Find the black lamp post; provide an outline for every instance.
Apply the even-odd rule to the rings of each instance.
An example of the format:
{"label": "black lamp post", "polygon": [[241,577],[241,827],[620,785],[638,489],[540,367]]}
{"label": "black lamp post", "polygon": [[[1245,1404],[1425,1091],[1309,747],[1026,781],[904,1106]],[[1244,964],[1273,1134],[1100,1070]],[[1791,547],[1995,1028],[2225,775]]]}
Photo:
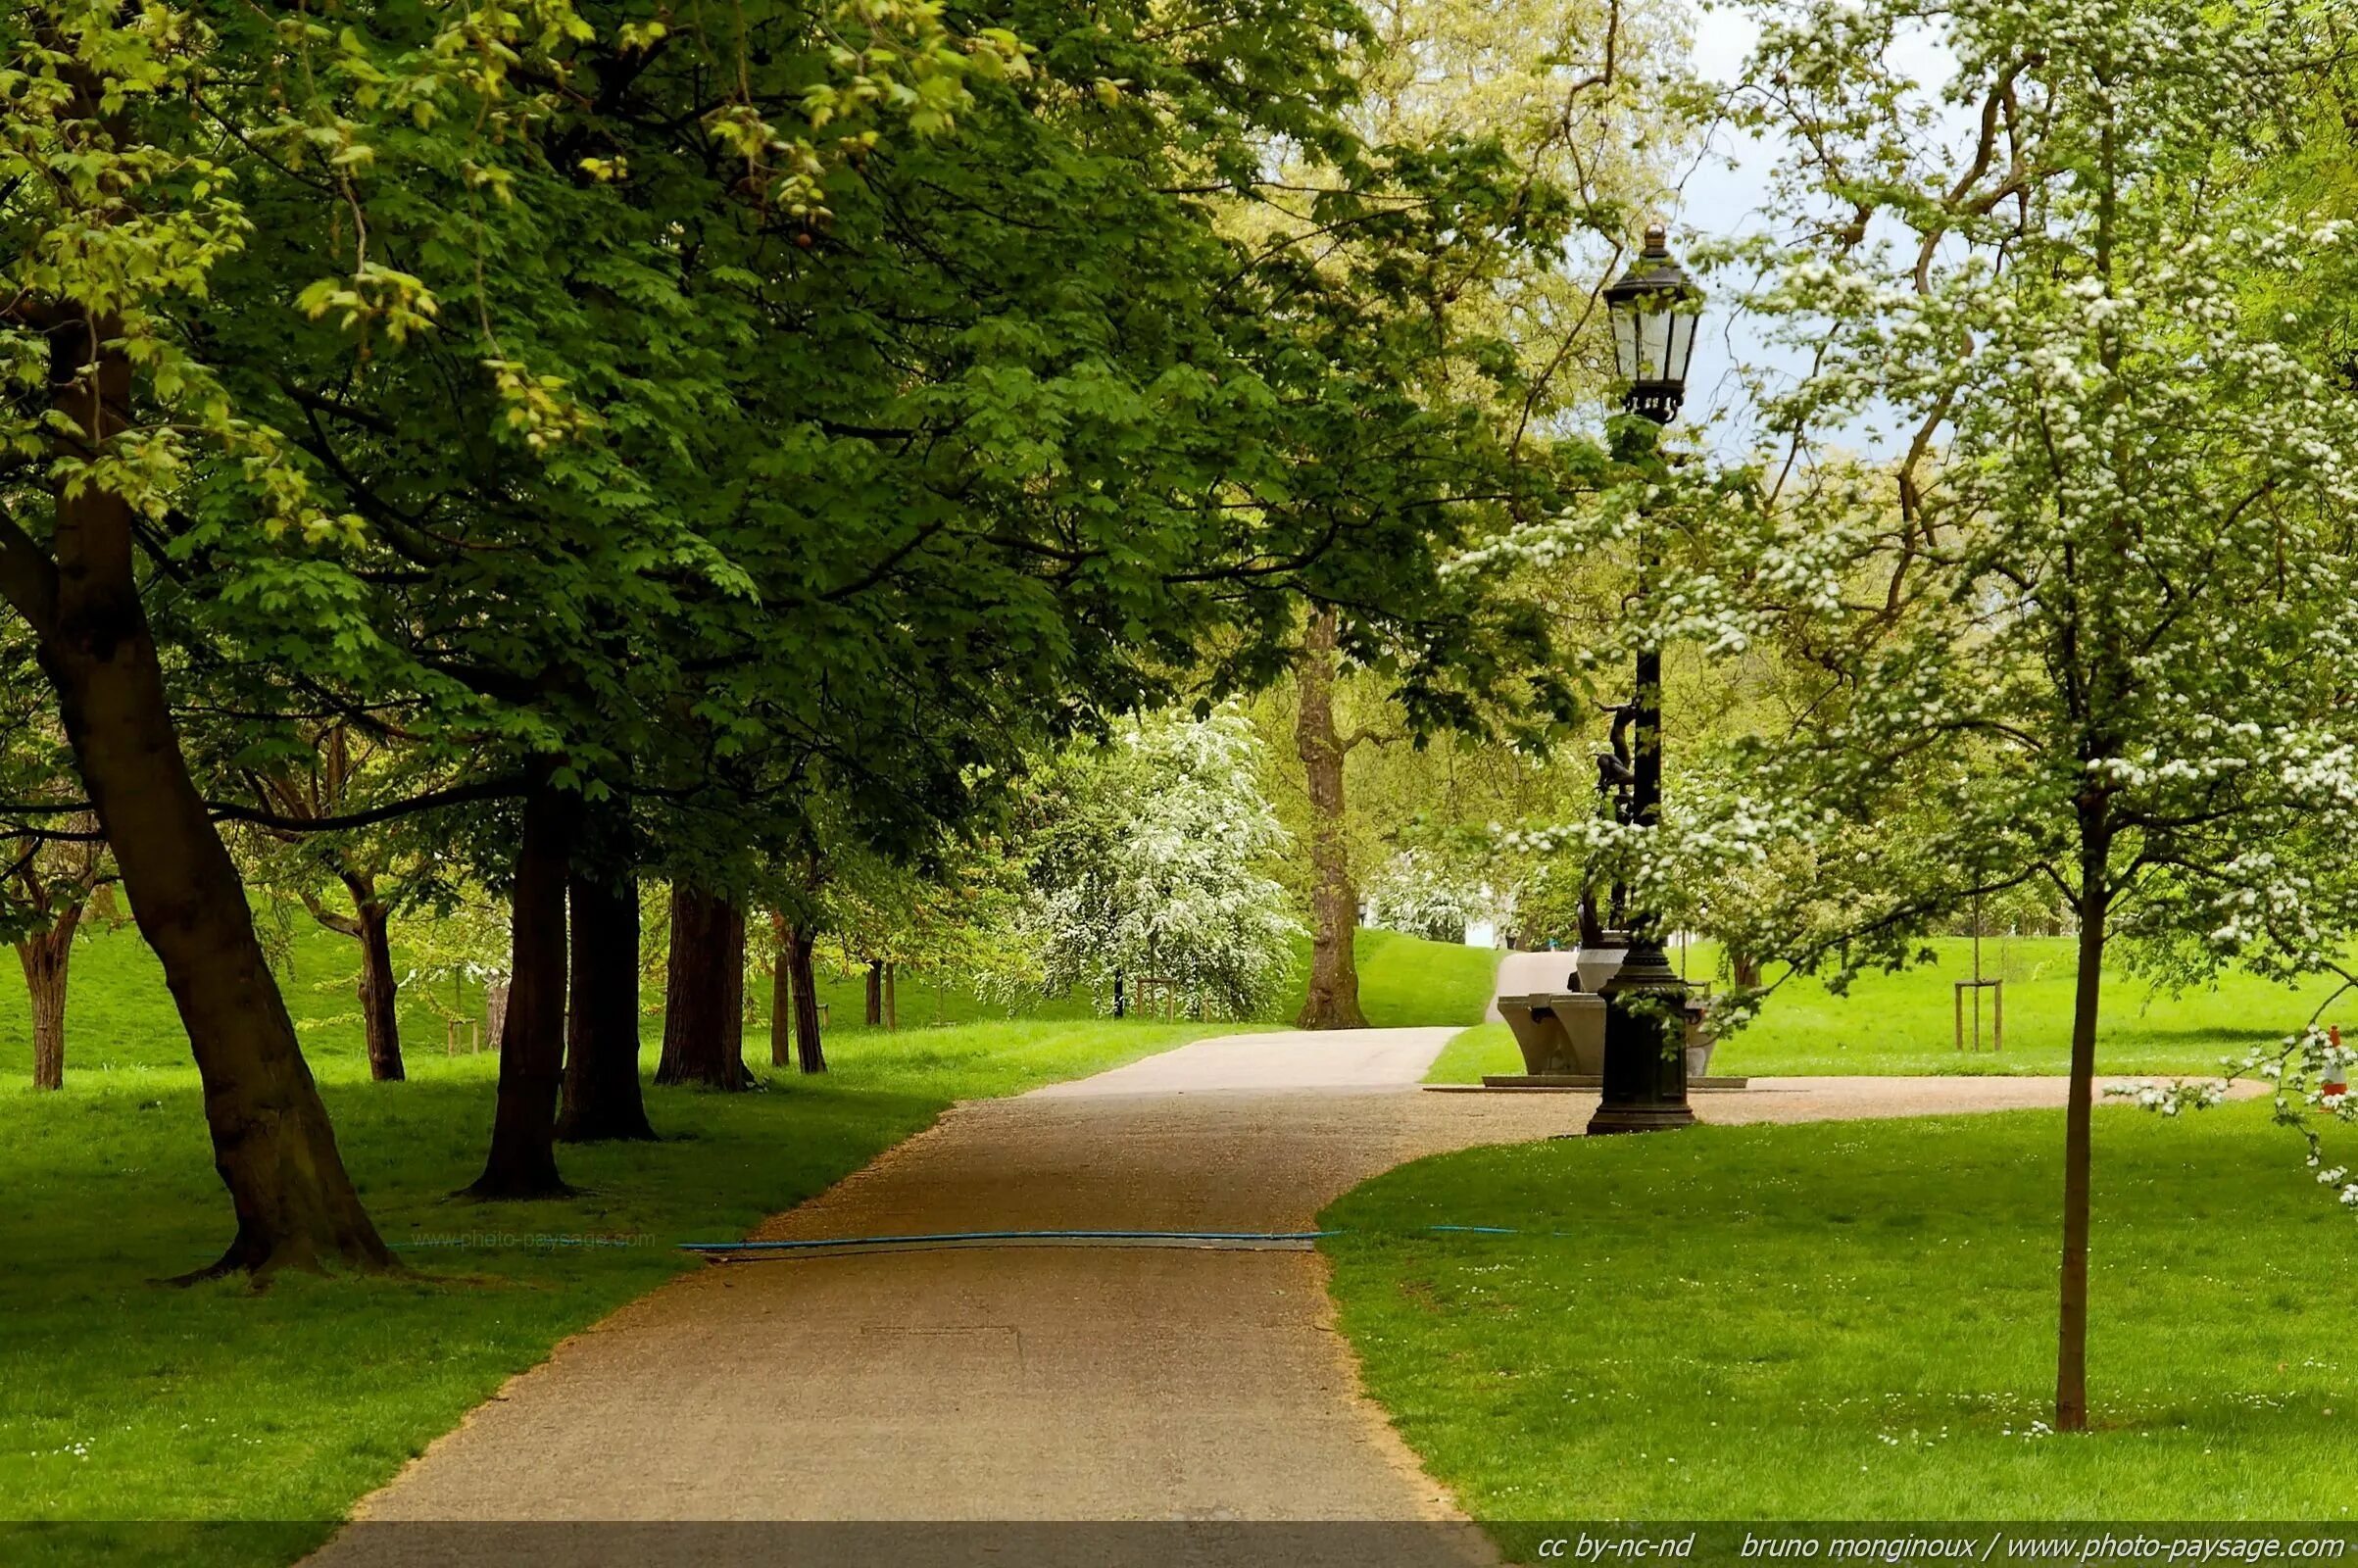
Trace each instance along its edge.
{"label": "black lamp post", "polygon": [[[1607,1007],[1600,1104],[1586,1128],[1591,1135],[1691,1126],[1685,1049],[1687,987],[1668,962],[1651,912],[1636,910],[1629,915],[1630,946],[1619,969],[1598,988]],[[1682,405],[1703,293],[1668,255],[1665,227],[1655,223],[1646,230],[1644,250],[1631,270],[1604,291],[1620,376],[1627,385],[1622,408],[1651,424],[1625,420],[1615,433],[1616,456],[1652,469],[1657,464],[1654,429],[1674,420]],[[1651,646],[1637,655],[1632,722],[1628,818],[1639,827],[1652,827],[1659,819],[1661,792],[1661,652]],[[1658,564],[1652,548],[1645,547],[1640,562],[1640,593],[1649,590]]]}

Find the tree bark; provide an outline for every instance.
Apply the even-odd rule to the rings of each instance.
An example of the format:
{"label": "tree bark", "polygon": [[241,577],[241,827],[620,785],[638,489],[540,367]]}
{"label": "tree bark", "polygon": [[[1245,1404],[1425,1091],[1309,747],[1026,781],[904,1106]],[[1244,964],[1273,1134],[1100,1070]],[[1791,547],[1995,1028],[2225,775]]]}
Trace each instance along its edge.
{"label": "tree bark", "polygon": [[70,906],[57,915],[49,930],[25,939],[15,945],[29,994],[32,1041],[32,1083],[35,1090],[57,1091],[63,1088],[66,1004],[73,940],[82,912],[80,906]]}
{"label": "tree bark", "polygon": [[820,1014],[815,987],[813,957],[815,934],[805,926],[790,927],[791,944],[788,950],[792,973],[795,1030],[799,1068],[806,1075],[828,1071],[821,1037]]}
{"label": "tree bark", "polygon": [[377,896],[372,873],[348,869],[337,872],[354,902],[355,915],[347,916],[332,910],[307,889],[299,895],[319,925],[361,944],[362,963],[355,989],[363,1010],[366,1049],[373,1081],[401,1081],[406,1075],[399,1042],[397,982],[392,965],[389,942],[389,911]]}
{"label": "tree bark", "polygon": [[1304,766],[1310,815],[1312,956],[1305,1003],[1296,1021],[1304,1029],[1367,1028],[1359,1001],[1353,945],[1357,923],[1357,898],[1351,877],[1345,816],[1345,748],[1335,726],[1333,696],[1339,670],[1337,617],[1331,610],[1312,612],[1297,662],[1299,696],[1297,751]]}
{"label": "tree bark", "polygon": [[865,976],[864,1022],[871,1027],[881,1026],[883,1020],[883,989],[882,984],[883,966],[881,960],[870,959]]}
{"label": "tree bark", "polygon": [[2087,1431],[2088,1419],[2086,1367],[2091,1182],[2091,1116],[2102,962],[2110,900],[2109,871],[2110,835],[2105,803],[2100,799],[2082,805],[2082,853],[2078,960],[2067,1103],[2055,1424],[2057,1432]]}
{"label": "tree bark", "polygon": [[1743,950],[1730,949],[1728,955],[1733,985],[1740,989],[1750,990],[1759,988],[1762,983],[1762,965],[1756,956]]}
{"label": "tree bark", "polygon": [[793,1065],[792,1040],[794,1020],[791,952],[795,931],[783,914],[772,912],[771,923],[777,950],[771,968],[771,998],[769,1034],[770,1061],[774,1068]]}
{"label": "tree bark", "polygon": [[656,1080],[660,1085],[692,1084],[729,1092],[751,1089],[755,1080],[742,1059],[743,1018],[744,917],[741,910],[726,898],[679,884],[672,891],[670,950],[666,972],[665,1028]]}
{"label": "tree bark", "polygon": [[[139,596],[129,504],[100,483],[58,488],[54,514],[54,573],[19,540],[0,545],[0,582],[37,634],[39,662],[54,691],[76,766],[116,858],[138,926],[162,964],[200,1072],[216,1165],[233,1200],[236,1236],[208,1274],[346,1263],[375,1270],[397,1266],[357,1196],[257,934],[243,885],[191,778],[171,714],[159,653]],[[133,395],[131,367],[121,351],[103,346],[121,334],[112,318],[62,320],[52,332],[52,406],[86,434],[68,443],[74,451],[118,435]]]}
{"label": "tree bark", "polygon": [[562,1080],[565,1035],[567,950],[565,907],[570,852],[580,797],[548,781],[545,770],[524,804],[512,895],[512,960],[507,1004],[500,1034],[500,1072],[494,1125],[485,1169],[467,1194],[483,1200],[522,1200],[565,1196],[570,1191],[560,1177],[555,1156],[555,1122]]}
{"label": "tree bark", "polygon": [[487,980],[484,989],[484,1038],[495,1046],[504,1035],[511,988],[509,980]]}
{"label": "tree bark", "polygon": [[362,948],[362,964],[358,985],[363,1011],[367,1052],[372,1080],[380,1082],[401,1081],[407,1078],[399,1035],[397,985],[389,940],[389,909],[374,894],[374,884],[367,878],[346,878],[356,904],[356,936]]}
{"label": "tree bark", "polygon": [[639,958],[640,909],[635,884],[574,869],[569,884],[571,976],[566,1054],[557,1139],[572,1143],[656,1139],[647,1115],[639,1070]]}

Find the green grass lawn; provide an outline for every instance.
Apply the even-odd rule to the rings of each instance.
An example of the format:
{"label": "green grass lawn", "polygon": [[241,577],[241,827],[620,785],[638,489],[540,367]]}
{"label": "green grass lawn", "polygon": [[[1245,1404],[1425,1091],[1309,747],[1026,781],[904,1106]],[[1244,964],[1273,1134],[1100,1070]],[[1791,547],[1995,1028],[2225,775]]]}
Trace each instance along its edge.
{"label": "green grass lawn", "polygon": [[[133,929],[97,930],[76,945],[69,988],[67,1072],[126,1066],[177,1066],[187,1062],[187,1049],[157,960]],[[278,971],[282,991],[314,1065],[364,1061],[355,980],[358,945],[317,926],[305,915],[290,925]],[[403,988],[401,1013],[405,1052],[412,1059],[447,1054],[447,1015],[479,1020],[485,1001],[478,983],[446,979],[434,983],[430,1000],[422,983]],[[902,1029],[1007,1020],[1010,1012],[960,987],[907,973],[896,985]],[[14,959],[0,955],[0,1083],[30,1072],[27,998]],[[829,1042],[864,1031],[863,976],[821,968],[819,995],[829,1006]],[[1092,999],[1084,996],[1029,1000],[1019,1016],[1036,1020],[1084,1021],[1100,1015]],[[769,992],[766,976],[756,973],[748,978],[758,1016],[748,1038],[749,1055],[765,1054]],[[647,994],[651,1006],[661,999],[652,985]]]}
{"label": "green grass lawn", "polygon": [[[1479,1020],[1490,1000],[1498,956],[1496,951],[1436,942],[1390,931],[1359,930],[1353,952],[1360,974],[1362,1006],[1374,1026],[1470,1023]],[[902,1028],[989,1020],[1009,1015],[1006,1003],[978,997],[957,980],[911,969],[897,976],[899,1018]],[[830,1028],[864,1027],[864,975],[839,966],[819,972],[819,995],[830,1005]],[[1017,1011],[1025,1017],[1083,1019],[1102,1015],[1102,998],[1079,994],[1023,999]],[[1291,1023],[1300,1008],[1309,967],[1309,945],[1306,936],[1293,944],[1291,981],[1260,1022]],[[763,983],[755,1001],[764,1018],[767,1014],[768,991]]]}
{"label": "green grass lawn", "polygon": [[[1893,974],[1864,974],[1840,998],[1804,976],[1776,989],[1755,1023],[1720,1042],[1710,1070],[1728,1075],[2060,1073],[2067,1069],[2074,974],[2073,942],[2065,938],[1989,939],[1983,943],[1983,974],[2003,979],[2004,1051],[1961,1054],[1955,1047],[1954,980],[1972,974],[1970,940],[1940,938],[1930,943],[1938,961]],[[2216,1073],[2221,1057],[2298,1031],[2333,987],[2329,980],[2291,989],[2234,973],[2214,988],[2160,995],[2133,974],[2107,973],[2098,1070],[2115,1074]],[[1492,1025],[1452,1043],[1427,1079],[1437,1083],[1476,1082],[1485,1074],[1525,1070],[1504,1025]],[[1688,973],[1698,982],[1712,978],[1717,956],[1708,944],[1697,944],[1688,958]],[[2357,1005],[2343,1021],[2358,1024]]]}
{"label": "green grass lawn", "polygon": [[1434,942],[1390,931],[1361,930],[1354,947],[1362,1008],[1371,1024],[1380,1027],[1478,1023],[1490,1003],[1499,955],[1496,950]]}
{"label": "green grass lawn", "polygon": [[[2056,1112],[1692,1131],[1675,1136],[1563,1141],[1470,1152],[1406,1165],[1349,1194],[1323,1215],[1343,1328],[1361,1355],[1369,1387],[1430,1468],[1482,1520],[2343,1518],[2355,1503],[2346,1467],[2358,1427],[2358,1360],[2349,1281],[2358,1261],[2358,1225],[2299,1168],[2296,1142],[2248,1103],[2171,1122],[2118,1106],[2098,1111],[2090,1391],[2099,1432],[2080,1438],[2045,1436],[2052,1388],[2061,1124]],[[1512,1226],[1515,1237],[1430,1233],[1432,1224]]]}
{"label": "green grass lawn", "polygon": [[[692,1263],[673,1243],[739,1236],[760,1218],[812,1195],[928,1123],[950,1102],[1096,1071],[1206,1031],[1203,1024],[1021,1020],[933,1030],[839,1034],[826,1079],[772,1078],[768,1094],[730,1097],[651,1090],[661,1144],[560,1151],[565,1175],[584,1191],[572,1201],[484,1206],[450,1200],[480,1168],[497,1057],[414,1052],[411,1083],[370,1085],[356,1051],[319,1051],[319,1073],[347,1160],[381,1228],[417,1267],[409,1277],[381,1280],[285,1278],[259,1297],[230,1282],[181,1291],[148,1282],[211,1259],[231,1232],[226,1202],[211,1167],[192,1067],[86,1069],[104,995],[79,1022],[84,1062],[62,1095],[33,1095],[15,1072],[0,1093],[0,1520],[330,1520],[556,1342]],[[322,1523],[294,1530],[178,1538],[134,1530],[0,1540],[0,1558],[41,1544],[63,1560],[284,1562],[324,1538]],[[510,1238],[490,1247],[433,1245],[487,1232]],[[608,1245],[526,1245],[528,1237],[595,1238]]]}
{"label": "green grass lawn", "polygon": [[[128,1067],[177,1067],[187,1063],[187,1050],[160,966],[134,930],[95,930],[75,948],[69,990],[67,1073]],[[1498,954],[1378,930],[1363,930],[1355,946],[1365,1011],[1376,1026],[1469,1023],[1478,1021],[1490,998]],[[320,1068],[364,1061],[356,994],[357,945],[301,917],[290,926],[280,970],[281,987],[310,1059]],[[898,977],[897,990],[901,1030],[1008,1020],[1009,1009],[953,982],[914,971]],[[401,1012],[405,1054],[414,1061],[447,1054],[447,1015],[480,1018],[484,1004],[480,984],[445,980],[435,984],[430,1004],[420,985],[404,988]],[[0,1085],[20,1081],[30,1073],[28,1000],[13,958],[0,954]],[[819,991],[829,1007],[828,1040],[847,1040],[865,1031],[862,975],[821,969]],[[1075,995],[1026,1000],[1016,1016],[1037,1021],[1085,1021],[1102,1016],[1096,998]],[[1296,979],[1263,1023],[1290,1023],[1298,1009],[1308,962],[1306,940],[1295,955]],[[765,976],[751,976],[757,1018],[747,1037],[749,1055],[764,1054],[769,996]],[[646,1022],[651,1036],[660,1024],[653,1015]]]}

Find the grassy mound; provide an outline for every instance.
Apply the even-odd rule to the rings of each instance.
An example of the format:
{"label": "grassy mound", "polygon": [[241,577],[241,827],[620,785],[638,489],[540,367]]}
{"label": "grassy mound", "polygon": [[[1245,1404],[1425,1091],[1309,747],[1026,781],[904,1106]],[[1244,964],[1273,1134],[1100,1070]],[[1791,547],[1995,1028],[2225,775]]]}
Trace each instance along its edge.
{"label": "grassy mound", "polygon": [[1353,952],[1359,973],[1361,1005],[1371,1025],[1379,1027],[1478,1024],[1491,1000],[1499,956],[1497,951],[1430,941],[1391,931],[1359,931]]}

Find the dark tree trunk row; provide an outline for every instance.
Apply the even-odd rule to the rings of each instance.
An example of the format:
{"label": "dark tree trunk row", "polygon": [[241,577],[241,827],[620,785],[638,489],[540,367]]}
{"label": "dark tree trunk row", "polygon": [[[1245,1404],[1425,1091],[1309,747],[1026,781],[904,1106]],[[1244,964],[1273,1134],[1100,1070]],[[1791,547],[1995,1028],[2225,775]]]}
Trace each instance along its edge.
{"label": "dark tree trunk row", "polygon": [[567,1051],[558,1139],[574,1143],[656,1138],[647,1116],[639,1074],[639,906],[635,884],[574,870],[569,888],[571,975]]}
{"label": "dark tree trunk row", "polygon": [[512,900],[512,968],[507,1009],[500,1035],[500,1074],[491,1145],[484,1171],[468,1193],[477,1198],[507,1200],[564,1196],[569,1191],[558,1174],[554,1144],[565,1046],[567,958],[565,907],[572,838],[578,813],[579,796],[549,781],[546,769],[524,804]]}
{"label": "dark tree trunk row", "polygon": [[795,929],[782,914],[773,914],[770,920],[778,951],[771,966],[770,1060],[773,1067],[785,1067],[793,1063],[792,1036],[794,1017],[791,952],[796,936]]}
{"label": "dark tree trunk row", "polygon": [[752,1089],[755,1080],[743,1061],[743,986],[745,924],[742,908],[724,897],[683,884],[674,887],[671,902],[671,941],[667,971],[664,1037],[656,1076],[657,1084],[693,1084],[729,1092]]}
{"label": "dark tree trunk row", "polygon": [[786,954],[792,975],[795,1031],[799,1070],[807,1074],[824,1073],[827,1069],[820,1030],[820,1018],[814,979],[814,934],[804,926],[790,927]]}

